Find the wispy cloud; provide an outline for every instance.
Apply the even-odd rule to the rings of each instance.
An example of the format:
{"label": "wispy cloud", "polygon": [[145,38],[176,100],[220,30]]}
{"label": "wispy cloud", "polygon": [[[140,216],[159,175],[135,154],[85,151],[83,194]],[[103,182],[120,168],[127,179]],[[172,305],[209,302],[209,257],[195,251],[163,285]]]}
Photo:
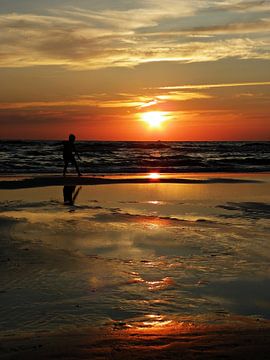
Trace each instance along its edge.
{"label": "wispy cloud", "polygon": [[[270,27],[270,22],[265,18],[247,22],[231,23],[224,25],[208,25],[196,27],[163,30],[164,23],[168,23],[170,19],[181,24],[182,18],[189,17],[194,20],[201,10],[208,9],[213,5],[242,8],[244,4],[230,1],[217,2],[192,0],[188,1],[177,0],[160,1],[149,0],[145,1],[136,1],[137,7],[126,10],[119,10],[105,9],[97,11],[72,7],[53,9],[48,13],[43,15],[31,14],[19,14],[13,13],[0,15],[0,22],[1,32],[0,67],[20,67],[40,65],[60,65],[79,69],[86,68],[98,68],[120,66],[135,66],[142,63],[156,61],[183,61],[188,62],[213,61],[228,57],[269,59],[269,42],[265,37],[253,39],[247,37],[247,33],[265,31]],[[239,34],[239,37],[227,38],[217,36],[226,33]],[[195,34],[196,38],[186,41],[182,39]],[[250,8],[261,5],[250,2]],[[215,35],[213,39],[205,37]]]}
{"label": "wispy cloud", "polygon": [[168,101],[185,101],[195,99],[211,98],[210,95],[195,92],[159,91],[152,95],[132,94],[127,93],[113,94],[110,95],[106,94],[87,95],[59,101],[39,101],[5,102],[0,103],[0,110],[36,109],[40,109],[59,108],[66,109],[70,108],[74,109],[79,108],[103,108],[101,109],[110,108],[116,108],[120,109],[131,108],[135,109],[140,108],[149,107],[161,104]]}
{"label": "wispy cloud", "polygon": [[118,107],[116,108],[136,107],[140,106],[144,104],[144,102],[137,100],[128,99],[124,100],[97,100],[99,99],[94,100],[90,98],[84,98],[82,99],[71,99],[63,101],[42,101],[22,102],[0,103],[0,110],[4,110],[11,109],[9,110],[24,109],[29,109],[52,108],[61,108],[65,109],[72,108],[93,108],[91,107],[100,108],[113,108]]}
{"label": "wispy cloud", "polygon": [[166,32],[156,33],[150,34],[153,36],[162,36],[164,37],[169,35],[182,35],[186,34],[195,35],[208,34],[206,35],[229,34],[246,34],[262,32],[265,33],[270,29],[270,19],[265,18],[259,19],[255,21],[237,22],[219,25],[205,26],[189,28],[177,30],[172,30],[168,33]]}
{"label": "wispy cloud", "polygon": [[214,88],[233,87],[237,87],[256,86],[265,86],[270,85],[270,82],[245,82],[241,83],[234,83],[214,84],[209,84],[189,85],[182,85],[172,86],[158,87],[158,89],[163,90],[176,90],[195,89],[209,89]]}
{"label": "wispy cloud", "polygon": [[157,98],[158,100],[162,100],[179,101],[184,101],[196,99],[207,99],[213,97],[208,94],[199,93],[193,92],[194,93],[188,92],[181,92],[173,91],[163,95],[158,95]]}
{"label": "wispy cloud", "polygon": [[241,0],[243,1],[235,0],[228,0],[226,1],[214,1],[212,6],[211,7],[212,10],[221,10],[245,12],[248,11],[265,11],[270,9],[270,5],[268,0]]}

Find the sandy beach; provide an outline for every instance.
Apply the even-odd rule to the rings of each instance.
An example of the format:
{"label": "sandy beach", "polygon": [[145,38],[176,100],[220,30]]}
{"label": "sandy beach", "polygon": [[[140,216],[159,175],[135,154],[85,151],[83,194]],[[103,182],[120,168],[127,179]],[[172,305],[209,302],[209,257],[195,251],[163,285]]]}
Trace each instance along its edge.
{"label": "sandy beach", "polygon": [[0,281],[0,322],[1,334],[0,357],[4,359],[125,359],[132,358],[177,359],[206,359],[210,358],[267,359],[270,348],[270,295],[268,290],[270,284],[269,261],[270,175],[266,173],[254,174],[197,174],[150,176],[129,176],[123,175],[86,177],[24,176],[3,177],[0,181],[1,272]]}

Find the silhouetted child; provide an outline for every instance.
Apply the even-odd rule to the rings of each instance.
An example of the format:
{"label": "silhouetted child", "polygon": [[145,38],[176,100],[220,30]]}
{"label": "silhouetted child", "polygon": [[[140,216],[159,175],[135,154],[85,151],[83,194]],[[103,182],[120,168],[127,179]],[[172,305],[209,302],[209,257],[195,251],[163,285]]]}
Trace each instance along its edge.
{"label": "silhouetted child", "polygon": [[74,145],[75,139],[75,135],[71,134],[69,136],[69,140],[63,142],[63,147],[64,145],[63,152],[64,165],[63,176],[67,175],[66,174],[66,171],[69,163],[71,163],[75,165],[76,170],[79,176],[83,175],[80,172],[77,162],[75,158],[75,155],[77,155],[79,159],[80,159],[79,155],[75,147],[75,143]]}

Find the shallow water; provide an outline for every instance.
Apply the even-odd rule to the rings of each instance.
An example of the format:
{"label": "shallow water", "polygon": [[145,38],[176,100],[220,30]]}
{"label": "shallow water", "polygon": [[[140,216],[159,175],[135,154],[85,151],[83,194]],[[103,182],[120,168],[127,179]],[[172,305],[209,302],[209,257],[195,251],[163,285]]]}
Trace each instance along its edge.
{"label": "shallow water", "polygon": [[270,187],[269,176],[264,176],[264,183],[243,184],[133,184],[86,186],[80,189],[74,205],[63,205],[63,187],[55,187],[0,191],[0,224],[1,228],[0,325],[3,332],[48,331],[61,328],[77,328],[84,325],[112,324],[122,327],[162,324],[168,321],[224,321],[231,314],[270,319],[270,295],[267,290],[270,284],[269,260],[270,254],[269,234],[270,230]]}

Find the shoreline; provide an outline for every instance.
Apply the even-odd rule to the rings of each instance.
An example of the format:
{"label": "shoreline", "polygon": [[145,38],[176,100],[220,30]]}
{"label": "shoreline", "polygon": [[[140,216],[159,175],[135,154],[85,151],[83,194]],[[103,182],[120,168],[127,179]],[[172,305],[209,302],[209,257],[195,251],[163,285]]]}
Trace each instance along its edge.
{"label": "shoreline", "polygon": [[219,184],[256,183],[261,183],[265,182],[265,178],[269,177],[270,173],[203,173],[171,174],[158,174],[157,178],[152,178],[151,174],[113,174],[84,176],[80,177],[71,175],[65,177],[58,175],[50,175],[46,176],[40,175],[16,175],[0,176],[0,190],[6,190],[41,187],[47,186],[92,185],[132,184],[149,184],[153,183],[176,184]]}

